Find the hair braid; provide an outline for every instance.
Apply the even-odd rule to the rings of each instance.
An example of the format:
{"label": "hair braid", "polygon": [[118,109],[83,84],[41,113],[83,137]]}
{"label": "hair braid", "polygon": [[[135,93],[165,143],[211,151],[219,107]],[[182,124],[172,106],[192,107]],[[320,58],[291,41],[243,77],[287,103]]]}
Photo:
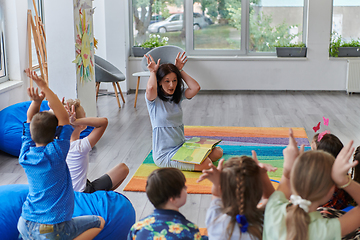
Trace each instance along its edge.
{"label": "hair braid", "polygon": [[259,168],[252,158],[245,156],[237,157],[231,158],[227,161],[225,163],[222,170],[220,182],[222,193],[223,213],[228,215],[231,219],[225,230],[226,236],[224,239],[231,239],[234,229],[238,228],[242,234],[241,228],[245,226],[237,222],[237,215],[242,215],[246,216],[247,224],[247,233],[252,237],[250,238],[260,240],[262,239],[262,235],[263,213],[257,208],[257,204],[260,200],[262,195],[262,187]]}
{"label": "hair braid", "polygon": [[245,189],[244,180],[246,172],[246,168],[243,165],[243,159],[241,159],[241,160],[239,163],[240,170],[238,175],[236,177],[237,188],[236,189],[236,198],[237,198],[239,214],[242,215],[244,214],[244,210],[245,204],[244,195]]}

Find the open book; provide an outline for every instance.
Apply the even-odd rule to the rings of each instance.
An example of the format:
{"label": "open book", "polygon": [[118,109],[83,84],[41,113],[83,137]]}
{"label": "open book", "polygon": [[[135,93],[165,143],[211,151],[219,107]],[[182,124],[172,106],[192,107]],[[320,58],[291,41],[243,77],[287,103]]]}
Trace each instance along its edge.
{"label": "open book", "polygon": [[217,144],[221,142],[221,140],[202,138],[196,137],[194,137],[184,143],[175,154],[171,159],[176,161],[193,164],[200,164],[207,158],[211,151]]}

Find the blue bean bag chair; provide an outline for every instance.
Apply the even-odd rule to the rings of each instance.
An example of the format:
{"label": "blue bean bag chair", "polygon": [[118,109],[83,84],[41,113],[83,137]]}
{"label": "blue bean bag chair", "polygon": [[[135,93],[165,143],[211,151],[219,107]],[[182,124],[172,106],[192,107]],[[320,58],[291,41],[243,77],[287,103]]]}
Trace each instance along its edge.
{"label": "blue bean bag chair", "polygon": [[[20,153],[21,143],[21,139],[23,128],[23,124],[27,119],[27,111],[32,101],[26,101],[28,102],[23,102],[12,105],[0,111],[0,150],[12,155],[18,157]],[[80,138],[83,138],[90,134],[94,127],[88,127],[81,133]],[[48,101],[43,101],[41,105],[40,111],[44,111],[49,110]]]}
{"label": "blue bean bag chair", "polygon": [[[112,240],[113,239],[126,239],[131,226],[135,223],[135,211],[130,201],[123,195],[119,193],[111,191],[98,191],[91,194],[75,192],[75,203],[73,217],[85,215],[97,215],[103,217],[106,222],[104,228],[95,239],[99,240],[104,239]],[[0,231],[2,240],[8,240],[19,239],[19,233],[17,229],[17,223],[22,211],[22,206],[27,196],[29,186],[26,184],[14,184],[12,185],[8,185],[0,186]]]}

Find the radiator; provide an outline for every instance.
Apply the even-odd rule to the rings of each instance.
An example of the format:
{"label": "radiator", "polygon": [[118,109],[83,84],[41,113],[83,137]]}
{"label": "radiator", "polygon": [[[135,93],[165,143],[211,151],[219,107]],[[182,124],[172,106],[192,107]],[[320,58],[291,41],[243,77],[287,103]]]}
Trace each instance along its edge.
{"label": "radiator", "polygon": [[360,60],[348,60],[347,65],[347,75],[346,79],[347,93],[360,92]]}

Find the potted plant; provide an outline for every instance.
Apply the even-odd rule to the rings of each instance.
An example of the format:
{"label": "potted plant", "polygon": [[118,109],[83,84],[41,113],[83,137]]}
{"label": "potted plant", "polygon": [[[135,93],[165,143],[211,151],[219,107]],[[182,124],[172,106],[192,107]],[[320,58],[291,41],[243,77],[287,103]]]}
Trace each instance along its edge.
{"label": "potted plant", "polygon": [[275,45],[276,49],[277,57],[306,57],[307,48],[304,43],[300,42],[302,43],[291,44],[293,43],[281,44],[279,44]]}
{"label": "potted plant", "polygon": [[141,44],[136,45],[138,46],[133,46],[132,49],[134,57],[143,57],[147,52],[156,47],[167,45],[168,41],[168,37],[162,37],[162,39],[160,35],[153,34],[150,34],[148,39]]}
{"label": "potted plant", "polygon": [[329,55],[332,57],[360,57],[360,39],[356,40],[353,39],[352,38],[350,42],[344,42],[342,39],[341,35],[337,35],[337,33],[333,33],[331,37],[331,40],[329,50]]}

